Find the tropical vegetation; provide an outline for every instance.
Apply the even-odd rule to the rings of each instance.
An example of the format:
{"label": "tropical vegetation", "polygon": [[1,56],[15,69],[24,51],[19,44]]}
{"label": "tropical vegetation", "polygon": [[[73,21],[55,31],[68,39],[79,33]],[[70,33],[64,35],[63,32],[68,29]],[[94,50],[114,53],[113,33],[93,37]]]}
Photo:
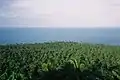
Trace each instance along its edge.
{"label": "tropical vegetation", "polygon": [[78,43],[76,42],[45,42],[45,43],[25,44],[18,44],[0,45],[0,80],[120,80],[120,46],[115,46],[99,44]]}

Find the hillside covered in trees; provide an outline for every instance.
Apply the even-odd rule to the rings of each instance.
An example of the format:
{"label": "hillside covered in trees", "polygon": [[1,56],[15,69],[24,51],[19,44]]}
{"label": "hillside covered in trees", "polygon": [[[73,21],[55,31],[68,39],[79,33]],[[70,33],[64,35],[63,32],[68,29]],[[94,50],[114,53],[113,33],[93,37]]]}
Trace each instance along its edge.
{"label": "hillside covered in trees", "polygon": [[120,46],[114,46],[98,44],[77,43],[75,43],[77,42],[46,42],[46,43],[26,44],[6,45],[1,45],[0,48],[0,80],[120,80]]}

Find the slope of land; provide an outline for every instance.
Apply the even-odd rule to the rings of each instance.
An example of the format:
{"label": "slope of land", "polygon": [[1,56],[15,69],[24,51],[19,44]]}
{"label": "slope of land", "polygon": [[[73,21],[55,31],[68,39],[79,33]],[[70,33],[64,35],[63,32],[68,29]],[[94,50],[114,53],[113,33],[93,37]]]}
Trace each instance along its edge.
{"label": "slope of land", "polygon": [[26,44],[6,45],[1,45],[0,48],[0,80],[120,80],[120,46],[113,46],[98,44],[88,44],[84,43],[68,42],[53,42],[49,43],[31,44]]}

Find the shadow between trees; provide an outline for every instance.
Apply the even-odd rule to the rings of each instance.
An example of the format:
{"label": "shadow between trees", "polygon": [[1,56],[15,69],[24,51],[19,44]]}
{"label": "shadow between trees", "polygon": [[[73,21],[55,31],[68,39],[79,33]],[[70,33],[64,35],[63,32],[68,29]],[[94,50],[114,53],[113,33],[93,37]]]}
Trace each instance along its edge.
{"label": "shadow between trees", "polygon": [[[39,67],[36,67],[32,75],[32,80],[120,80],[115,76],[112,77],[115,79],[111,79],[107,74],[108,74],[110,73],[103,74],[106,72],[100,70],[100,63],[99,65],[97,64],[90,67],[89,68],[82,71],[79,69],[74,67],[74,65],[70,63],[66,63],[65,65],[60,68],[62,69],[55,69],[47,71],[37,72],[38,68]],[[104,77],[103,75],[104,74]]]}

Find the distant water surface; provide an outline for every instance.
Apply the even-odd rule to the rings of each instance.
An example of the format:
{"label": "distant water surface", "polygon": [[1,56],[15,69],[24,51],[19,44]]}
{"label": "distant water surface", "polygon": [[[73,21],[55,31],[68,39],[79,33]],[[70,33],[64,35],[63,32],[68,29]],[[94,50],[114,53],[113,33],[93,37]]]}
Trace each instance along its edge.
{"label": "distant water surface", "polygon": [[40,43],[48,41],[50,42],[51,41],[72,41],[79,42],[83,41],[82,42],[92,43],[109,44],[116,45],[120,45],[120,28],[0,28],[0,44],[7,44],[24,43]]}

